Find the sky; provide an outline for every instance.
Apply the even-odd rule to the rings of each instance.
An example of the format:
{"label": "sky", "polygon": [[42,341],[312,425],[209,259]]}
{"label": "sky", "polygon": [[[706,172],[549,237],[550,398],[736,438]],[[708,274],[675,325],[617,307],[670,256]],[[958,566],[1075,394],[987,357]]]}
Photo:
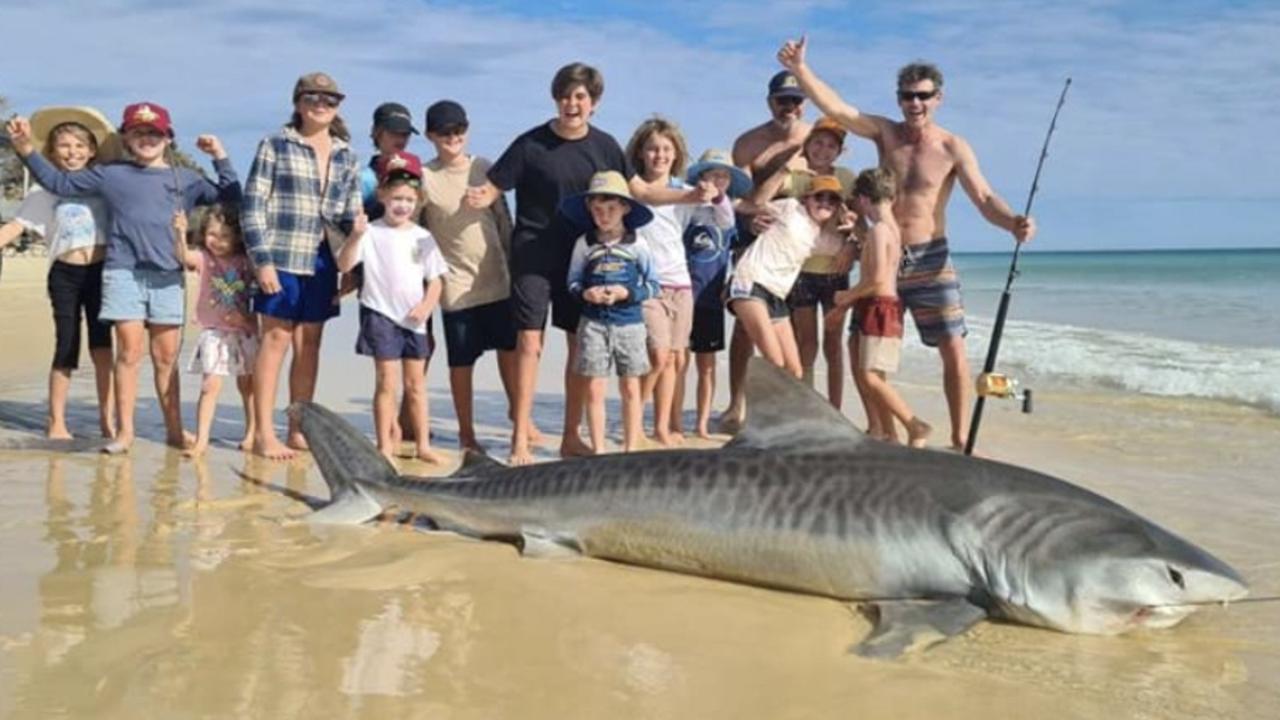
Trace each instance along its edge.
{"label": "sky", "polygon": [[[594,122],[624,144],[638,123],[656,112],[681,124],[694,155],[709,147],[729,148],[738,134],[766,120],[766,83],[778,68],[775,53],[785,39],[808,35],[810,66],[861,111],[899,118],[893,91],[897,68],[919,58],[939,64],[946,78],[938,122],[970,141],[992,186],[1017,210],[1024,207],[1047,127],[1065,77],[1073,81],[1051,145],[1033,210],[1041,232],[1031,249],[1062,250],[1280,246],[1280,50],[1280,3],[1266,2],[1093,0],[1057,3],[1022,0],[898,0],[889,2],[670,0],[604,2],[364,0],[358,3],[239,0],[99,0],[27,2],[0,0],[0,27],[31,30],[5,33],[7,56],[25,60],[0,72],[0,92],[23,114],[47,105],[93,105],[115,120],[126,103],[149,99],[170,108],[184,150],[198,133],[218,133],[244,175],[257,142],[289,118],[292,84],[301,73],[324,69],[336,78],[348,96],[342,108],[361,154],[372,150],[367,134],[372,109],[386,99],[407,104],[420,126],[426,105],[444,97],[460,101],[471,115],[471,151],[495,159],[516,135],[555,114],[548,87],[557,68],[576,59],[603,71],[607,88]],[[955,193],[948,208],[949,235],[957,251],[1007,251],[1011,236],[984,223],[962,192]],[[840,162],[858,169],[875,163],[874,147],[853,139]],[[429,158],[430,144],[416,137],[409,150]]]}

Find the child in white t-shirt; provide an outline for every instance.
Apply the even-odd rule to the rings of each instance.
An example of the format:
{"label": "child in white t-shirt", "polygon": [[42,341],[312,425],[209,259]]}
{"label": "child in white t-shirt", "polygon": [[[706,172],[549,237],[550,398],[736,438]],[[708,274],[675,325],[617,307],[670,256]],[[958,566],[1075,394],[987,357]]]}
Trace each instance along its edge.
{"label": "child in white t-shirt", "polygon": [[434,348],[429,320],[440,298],[444,274],[449,270],[431,234],[413,221],[421,204],[422,166],[418,156],[402,151],[384,155],[378,167],[378,198],[385,208],[384,216],[370,224],[362,214],[337,258],[338,270],[348,273],[356,264],[363,264],[364,279],[360,294],[360,331],[355,352],[373,357],[376,371],[374,417],[378,449],[391,460],[396,454],[397,387],[403,374],[403,402],[408,411],[416,441],[416,458],[435,465],[443,459],[430,449],[425,381],[426,365]]}

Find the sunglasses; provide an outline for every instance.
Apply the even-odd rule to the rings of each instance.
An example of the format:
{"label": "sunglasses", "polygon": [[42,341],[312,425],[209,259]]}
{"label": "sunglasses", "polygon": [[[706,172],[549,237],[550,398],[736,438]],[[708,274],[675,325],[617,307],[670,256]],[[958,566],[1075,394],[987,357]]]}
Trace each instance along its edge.
{"label": "sunglasses", "polygon": [[298,95],[298,100],[305,104],[314,106],[319,105],[330,108],[335,108],[340,105],[341,99],[336,96],[325,93],[317,92],[305,92]]}
{"label": "sunglasses", "polygon": [[898,100],[901,102],[908,102],[912,100],[926,101],[936,97],[939,91],[935,89],[930,91],[911,91],[899,90],[897,93]]}
{"label": "sunglasses", "polygon": [[817,203],[829,205],[839,205],[842,203],[842,199],[838,194],[827,192],[820,192],[812,196],[812,199]]}
{"label": "sunglasses", "polygon": [[804,101],[804,98],[791,96],[774,97],[773,102],[782,107],[793,107],[801,105]]}

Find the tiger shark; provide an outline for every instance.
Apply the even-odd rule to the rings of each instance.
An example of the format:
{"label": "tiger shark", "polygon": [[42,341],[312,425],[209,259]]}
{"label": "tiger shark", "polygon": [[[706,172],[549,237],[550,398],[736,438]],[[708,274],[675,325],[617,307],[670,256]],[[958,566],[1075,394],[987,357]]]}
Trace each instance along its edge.
{"label": "tiger shark", "polygon": [[750,412],[743,430],[721,449],[682,449],[580,458],[509,468],[481,455],[469,454],[455,473],[444,480],[401,476],[361,433],[330,410],[309,402],[292,406],[333,500],[307,518],[311,522],[360,523],[390,512],[425,516],[439,529],[481,539],[514,542],[527,557],[573,554],[855,602],[873,622],[872,632],[850,649],[860,656],[885,658],[919,650],[963,632],[987,617],[1065,632],[1108,635],[1173,626],[1201,605],[1241,599],[1249,591],[1239,573],[1213,555],[1100,495],[1031,469],[950,453],[913,449],[869,439],[817,394],[774,366],[756,359],[749,368],[746,390]]}

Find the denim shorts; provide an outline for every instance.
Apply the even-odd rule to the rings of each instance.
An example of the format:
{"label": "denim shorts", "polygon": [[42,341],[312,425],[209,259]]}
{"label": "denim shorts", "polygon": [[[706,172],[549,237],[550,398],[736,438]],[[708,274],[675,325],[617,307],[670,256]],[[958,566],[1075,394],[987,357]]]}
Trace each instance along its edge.
{"label": "denim shorts", "polygon": [[581,375],[594,378],[607,377],[614,373],[619,377],[638,377],[649,373],[650,367],[647,345],[647,331],[643,322],[620,325],[612,325],[582,317],[577,330],[578,357],[574,370]]}
{"label": "denim shorts", "polygon": [[102,303],[98,318],[103,321],[144,321],[150,324],[182,326],[185,322],[184,305],[183,270],[164,270],[117,268],[107,268],[102,273]]}

